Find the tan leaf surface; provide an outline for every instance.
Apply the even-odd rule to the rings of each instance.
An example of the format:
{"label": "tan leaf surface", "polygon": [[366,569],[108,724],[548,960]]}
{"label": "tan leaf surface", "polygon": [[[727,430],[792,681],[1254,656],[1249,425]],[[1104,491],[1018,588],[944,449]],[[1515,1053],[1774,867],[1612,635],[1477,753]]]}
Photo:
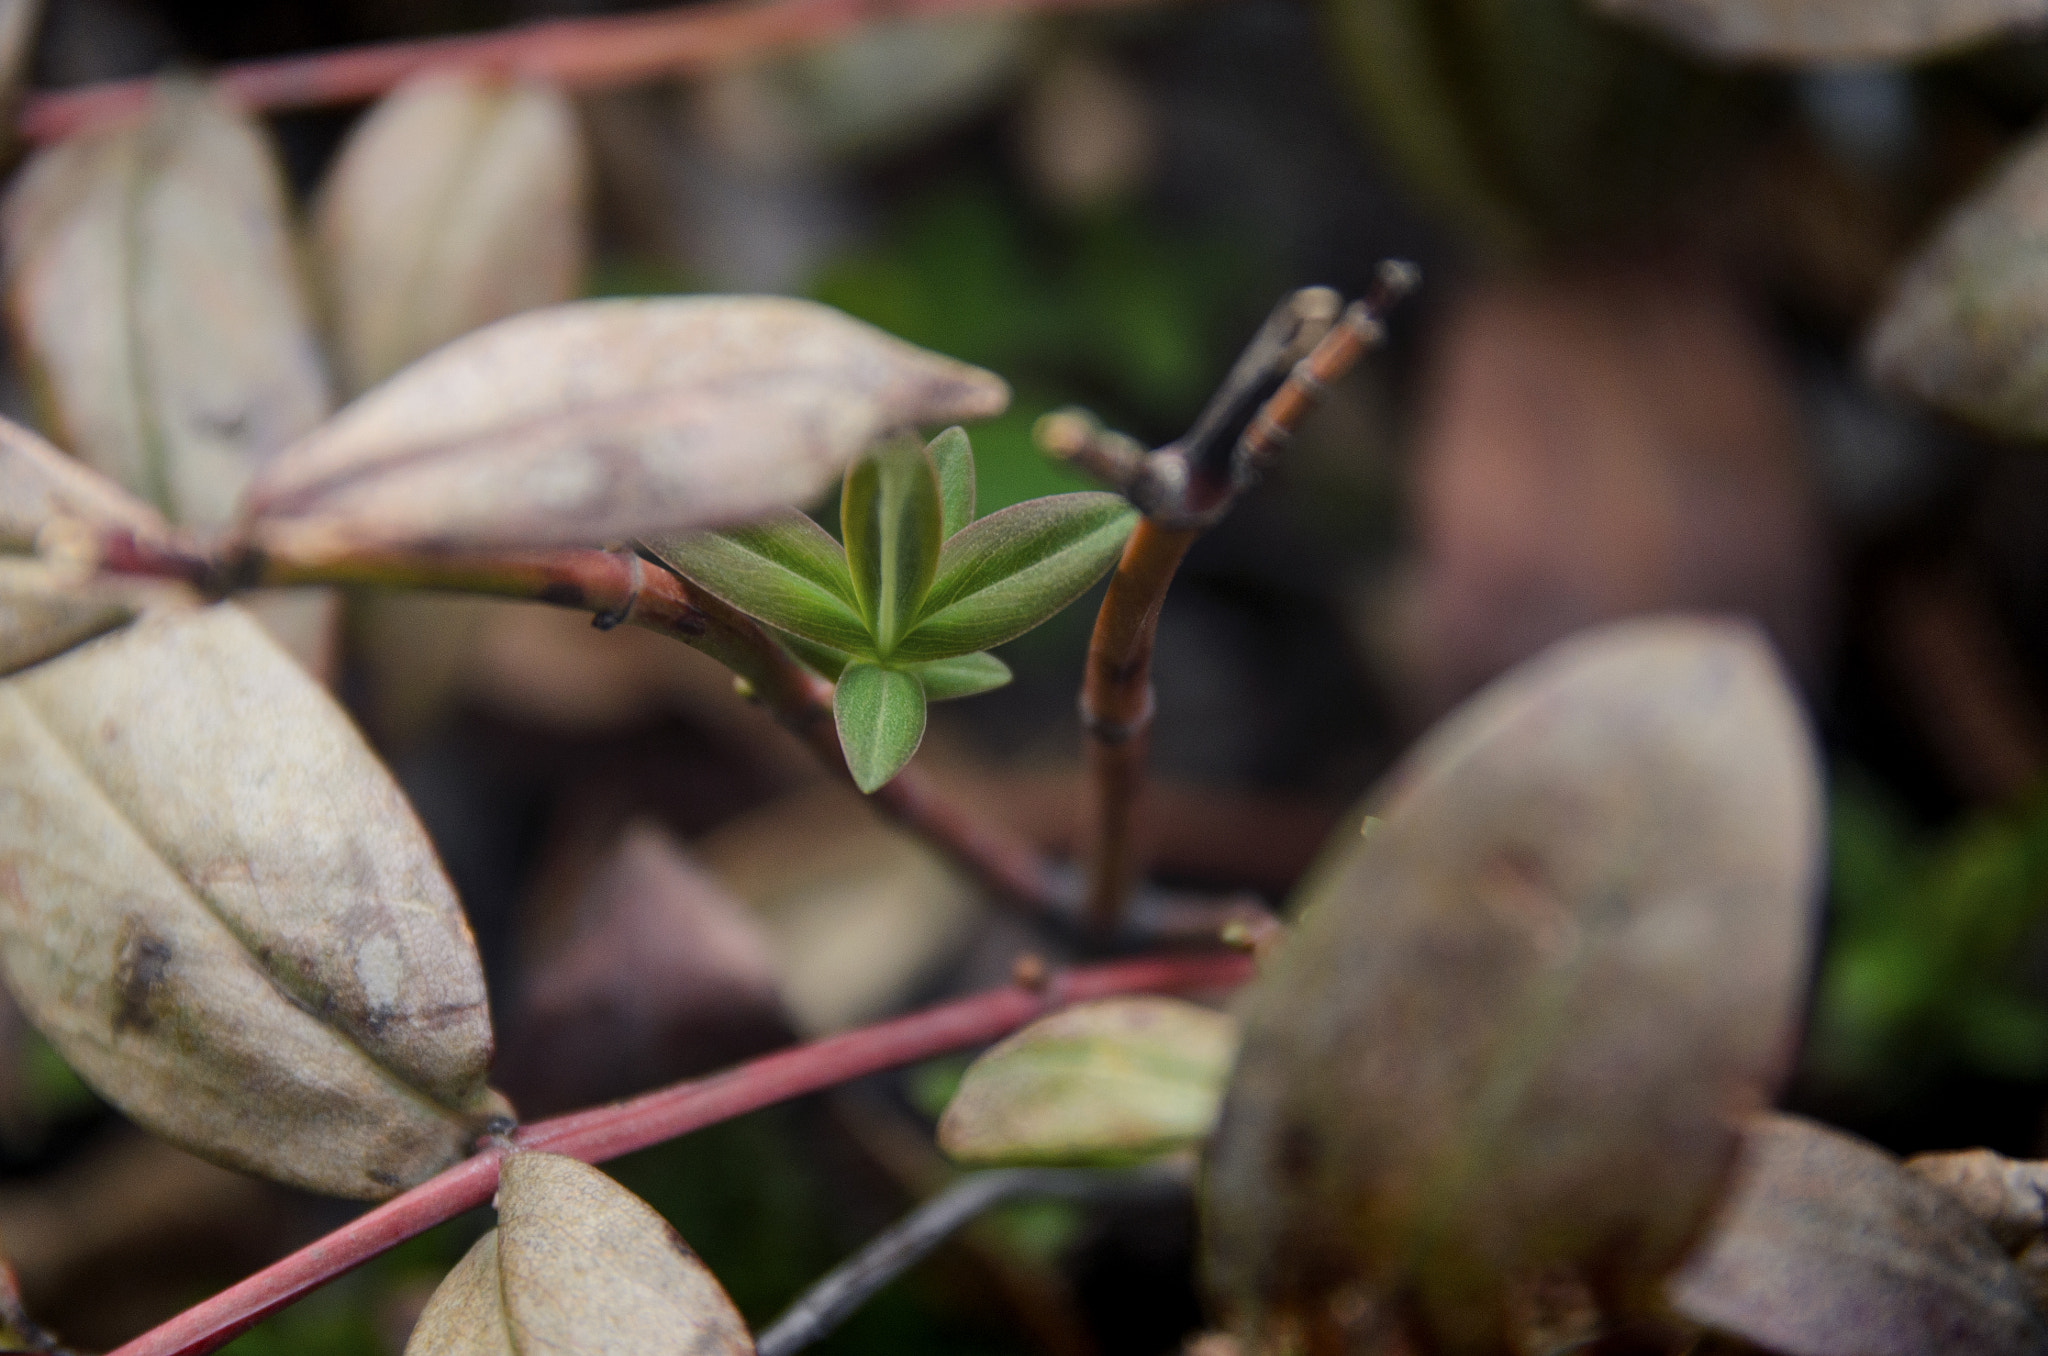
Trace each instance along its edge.
{"label": "tan leaf surface", "polygon": [[1757,632],[1740,623],[1672,618],[1613,624],[1564,642],[1502,678],[1427,735],[1374,798],[1375,830],[1338,848],[1304,888],[1302,920],[1246,998],[1245,1037],[1212,1149],[1205,1220],[1210,1278],[1243,1327],[1320,1351],[1367,1350],[1404,1327],[1441,1352],[1504,1349],[1516,1286],[1574,1271],[1616,1305],[1640,1304],[1702,1226],[1736,1153],[1725,1113],[1765,1096],[1785,1070],[1811,938],[1819,863],[1820,793],[1811,740],[1777,663]]}
{"label": "tan leaf surface", "polygon": [[989,373],[910,346],[823,305],[775,297],[694,297],[579,302],[512,317],[443,347],[362,398],[266,467],[249,494],[255,540],[274,551],[303,559],[374,547],[591,545],[733,521],[814,497],[881,435],[900,426],[986,418],[1007,403],[1006,385]]}
{"label": "tan leaf surface", "polygon": [[164,1137],[222,1161],[330,1194],[378,1197],[421,1179],[456,1158],[497,1104],[482,1086],[492,1042],[481,969],[462,912],[409,805],[339,708],[240,610],[224,606],[149,618],[0,683],[0,963],[23,1010],[94,1088]]}
{"label": "tan leaf surface", "polygon": [[71,519],[96,529],[125,529],[146,540],[164,537],[170,530],[160,514],[117,484],[57,450],[38,435],[9,420],[0,417],[0,551],[23,551],[34,547],[38,534],[55,519]]}
{"label": "tan leaf surface", "polygon": [[1902,277],[1868,335],[1864,357],[1875,379],[1892,388],[2012,437],[2048,437],[2048,271],[2041,267],[2041,251],[2048,242],[2048,134],[2035,133],[1992,181],[1955,208]]}
{"label": "tan leaf surface", "polygon": [[977,1165],[1036,1163],[1092,1165],[1130,1163],[1199,1144],[1212,1130],[1237,1041],[1236,1024],[1229,1016],[1182,1000],[1144,995],[1078,1005],[1032,1023],[985,1052],[969,1068],[938,1126],[939,1145],[954,1160]]}
{"label": "tan leaf surface", "polygon": [[358,393],[447,341],[509,314],[570,300],[579,293],[587,249],[582,207],[587,170],[572,103],[547,85],[495,82],[475,75],[429,74],[397,88],[356,126],[323,186],[316,214],[314,242],[336,334],[337,363],[346,389]]}
{"label": "tan leaf surface", "polygon": [[1903,1168],[1890,1154],[1853,1137],[1793,1116],[1754,1117],[1745,1128],[1742,1167],[1709,1239],[1670,1281],[1671,1300],[1686,1317],[1789,1356],[1999,1356],[2048,1351],[2048,1327],[2032,1306],[2025,1280],[1982,1225],[1953,1196]]}
{"label": "tan leaf surface", "polygon": [[557,1155],[521,1151],[505,1161],[498,1195],[499,1227],[479,1241],[450,1274],[429,1304],[406,1347],[406,1356],[748,1356],[754,1349],[747,1328],[716,1279],[658,1214],[599,1170]]}
{"label": "tan leaf surface", "polygon": [[0,559],[0,677],[27,667],[126,622],[136,614],[135,599],[127,590],[78,580],[39,561]]}
{"label": "tan leaf surface", "polygon": [[187,527],[211,528],[225,523],[258,462],[308,430],[326,414],[331,400],[296,268],[284,184],[259,126],[188,85],[165,84],[143,123],[72,139],[38,153],[22,171],[0,212],[9,316],[59,442]]}
{"label": "tan leaf surface", "polygon": [[2048,0],[1594,0],[1599,7],[1616,16],[1640,19],[1705,52],[1729,58],[1811,63],[1888,61],[1924,57],[1980,42],[2010,30],[2036,26],[2048,20]]}

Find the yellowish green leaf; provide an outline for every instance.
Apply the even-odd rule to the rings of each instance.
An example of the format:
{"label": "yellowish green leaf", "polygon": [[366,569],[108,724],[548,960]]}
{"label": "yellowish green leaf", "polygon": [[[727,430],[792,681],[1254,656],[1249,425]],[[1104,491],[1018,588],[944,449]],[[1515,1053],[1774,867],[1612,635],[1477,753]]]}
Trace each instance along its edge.
{"label": "yellowish green leaf", "polygon": [[1015,1164],[1115,1165],[1132,1163],[1199,1144],[1212,1132],[1237,1041],[1236,1023],[1227,1015],[1178,999],[1145,996],[1081,1004],[1036,1021],[984,1053],[969,1068],[938,1126],[939,1145],[956,1161],[977,1166]]}

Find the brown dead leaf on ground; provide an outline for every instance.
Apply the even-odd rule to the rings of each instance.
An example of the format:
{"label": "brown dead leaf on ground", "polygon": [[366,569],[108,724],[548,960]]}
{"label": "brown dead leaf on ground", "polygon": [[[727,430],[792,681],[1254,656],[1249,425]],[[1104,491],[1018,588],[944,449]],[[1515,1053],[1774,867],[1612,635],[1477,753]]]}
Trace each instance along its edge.
{"label": "brown dead leaf on ground", "polygon": [[1904,1167],[1892,1155],[1847,1134],[1793,1116],[1765,1115],[1746,1123],[1741,1167],[1710,1235],[1668,1285],[1673,1305],[1689,1319],[1789,1356],[2002,1356],[2048,1351],[2048,1326],[2035,1309],[2025,1281],[1985,1228],[1954,1195]]}

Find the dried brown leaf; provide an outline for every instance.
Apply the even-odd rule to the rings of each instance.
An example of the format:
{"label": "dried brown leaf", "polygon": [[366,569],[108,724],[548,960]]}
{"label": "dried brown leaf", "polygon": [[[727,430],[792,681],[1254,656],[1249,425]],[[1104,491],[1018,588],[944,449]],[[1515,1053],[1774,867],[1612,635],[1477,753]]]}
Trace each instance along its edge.
{"label": "dried brown leaf", "polygon": [[1953,1196],[1901,1167],[1896,1158],[1859,1139],[1793,1116],[1752,1117],[1744,1131],[1743,1163],[1710,1237],[1669,1283],[1672,1302],[1688,1318],[1790,1356],[1997,1356],[2048,1351],[2048,1328],[2030,1301],[2026,1283],[1986,1230]]}
{"label": "dried brown leaf", "polygon": [[261,460],[312,428],[328,411],[330,398],[296,265],[284,183],[259,126],[191,86],[166,83],[156,94],[145,122],[72,139],[42,151],[23,169],[0,212],[9,316],[59,442],[187,527],[212,528],[227,522],[247,480]]}
{"label": "dried brown leaf", "polygon": [[566,1157],[523,1151],[505,1160],[498,1195],[499,1225],[465,1255],[430,1301],[405,1349],[407,1356],[748,1356],[754,1347],[743,1321],[712,1274],[657,1213],[598,1170]]}
{"label": "dried brown leaf", "polygon": [[455,1159],[499,1103],[482,1086],[492,1042],[481,969],[462,912],[409,805],[339,708],[237,608],[151,616],[0,683],[0,964],[25,1013],[94,1088],[153,1131],[217,1160],[330,1194],[378,1197],[420,1180]]}
{"label": "dried brown leaf", "polygon": [[1594,0],[1598,6],[1613,15],[1641,20],[1707,53],[1729,58],[1804,63],[1896,61],[1930,56],[1983,41],[2010,30],[2037,26],[2048,19],[2048,3],[2043,0]]}
{"label": "dried brown leaf", "polygon": [[469,74],[429,73],[394,90],[354,129],[321,190],[314,241],[333,319],[337,362],[346,390],[360,392],[449,340],[506,315],[570,300],[579,294],[587,247],[582,211],[586,171],[573,105],[560,91],[545,85],[496,81]]}
{"label": "dried brown leaf", "polygon": [[39,534],[55,520],[70,519],[97,531],[126,530],[142,540],[160,540],[170,532],[160,513],[112,481],[57,450],[38,435],[9,420],[0,417],[0,551],[22,551],[34,547]]}
{"label": "dried brown leaf", "polygon": [[579,302],[532,312],[494,324],[442,348],[366,395],[266,467],[251,489],[252,536],[264,548],[302,559],[379,547],[592,545],[735,521],[818,495],[879,436],[901,426],[984,418],[1004,408],[1008,388],[989,373],[911,346],[816,302],[770,297],[693,297]]}
{"label": "dried brown leaf", "polygon": [[2037,439],[2048,435],[2048,273],[2040,267],[2041,249],[2048,240],[2048,133],[2035,133],[1991,182],[1956,206],[1905,273],[1867,336],[1864,359],[1875,380],[2005,435]]}
{"label": "dried brown leaf", "polygon": [[1615,1307],[1644,1303],[1712,1210],[1737,1145],[1724,1113],[1763,1097],[1784,1072],[1809,948],[1819,859],[1820,793],[1810,737],[1775,659],[1754,629],[1734,622],[1656,618],[1607,626],[1562,643],[1500,680],[1431,732],[1376,796],[1374,832],[1343,847],[1310,880],[1300,922],[1246,999],[1246,1035],[1213,1144],[1206,1207],[1207,1265],[1218,1294],[1257,1337],[1300,1336],[1311,1351],[1367,1350],[1393,1327],[1412,1327],[1433,1351],[1497,1351],[1509,1344],[1516,1287],[1531,1277],[1575,1272]]}

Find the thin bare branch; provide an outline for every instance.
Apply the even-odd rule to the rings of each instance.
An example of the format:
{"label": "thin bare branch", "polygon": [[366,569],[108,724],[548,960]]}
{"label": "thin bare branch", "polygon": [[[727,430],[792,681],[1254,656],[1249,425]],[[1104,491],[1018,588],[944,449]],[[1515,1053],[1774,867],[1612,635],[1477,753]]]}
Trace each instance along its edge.
{"label": "thin bare branch", "polygon": [[1186,1194],[1192,1177],[1185,1164],[1170,1164],[1125,1171],[1045,1168],[998,1169],[970,1174],[946,1187],[813,1286],[755,1339],[758,1356],[788,1356],[822,1339],[887,1284],[911,1268],[962,1227],[991,1208],[1022,1198],[1039,1197],[1076,1201],[1166,1198]]}
{"label": "thin bare branch", "polygon": [[1336,297],[1325,288],[1302,289],[1285,299],[1261,328],[1185,439],[1140,457],[1072,410],[1040,422],[1040,445],[1097,473],[1106,473],[1146,514],[1127,544],[1098,615],[1087,658],[1080,703],[1092,786],[1086,915],[1098,933],[1114,933],[1142,871],[1134,846],[1134,818],[1142,791],[1153,705],[1150,669],[1159,612],[1179,564],[1200,533],[1219,520],[1274,460],[1325,389],[1383,337],[1384,311],[1420,282],[1414,266],[1393,260],[1382,265],[1375,292],[1332,321]]}
{"label": "thin bare branch", "polygon": [[[820,44],[883,19],[962,17],[1020,12],[1052,12],[1122,7],[1137,0],[773,0],[713,0],[707,3],[641,14],[547,21],[479,35],[375,44],[312,54],[231,64],[218,70],[213,83],[222,95],[250,110],[273,111],[337,105],[374,99],[425,70],[467,70],[505,77],[547,80],[575,90],[601,90],[668,75],[697,73],[780,52]],[[136,117],[151,98],[152,81],[135,78],[31,95],[18,117],[18,132],[30,142],[46,143]]]}

